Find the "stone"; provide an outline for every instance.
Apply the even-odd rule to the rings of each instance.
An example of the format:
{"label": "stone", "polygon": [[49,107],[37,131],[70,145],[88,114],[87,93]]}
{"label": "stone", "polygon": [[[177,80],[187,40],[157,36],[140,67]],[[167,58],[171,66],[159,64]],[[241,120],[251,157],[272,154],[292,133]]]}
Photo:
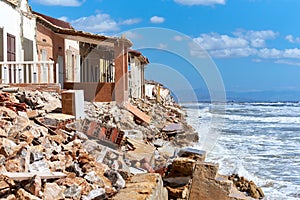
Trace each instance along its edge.
{"label": "stone", "polygon": [[13,194],[11,194],[7,196],[0,196],[5,198],[0,198],[0,200],[17,200],[16,196]]}
{"label": "stone", "polygon": [[248,199],[243,194],[238,192],[234,194],[232,194],[233,188],[233,182],[229,180],[221,178],[216,178],[215,180],[218,167],[218,165],[216,164],[211,163],[197,162],[195,168],[195,169],[192,180],[190,192],[189,199],[200,199],[211,200],[220,199],[224,200],[243,199]]}
{"label": "stone", "polygon": [[5,157],[9,157],[15,154],[15,152],[17,148],[17,144],[11,140],[10,140],[6,138],[0,138],[0,145],[1,143],[0,150],[0,154],[4,155]]}
{"label": "stone", "polygon": [[143,131],[135,130],[123,130],[124,134],[124,136],[128,138],[137,140],[142,141],[144,136],[142,132]]}
{"label": "stone", "polygon": [[165,155],[170,158],[171,158],[175,157],[175,153],[177,149],[171,142],[166,142],[162,147],[158,148],[158,152],[159,150],[160,154]]}
{"label": "stone", "polygon": [[33,163],[29,165],[29,172],[50,172],[49,166],[48,163],[42,160],[34,162]]}
{"label": "stone", "polygon": [[42,188],[42,182],[40,177],[38,176],[33,176],[29,183],[27,185],[26,184],[24,188],[32,194],[36,196],[38,196]]}
{"label": "stone", "polygon": [[114,197],[111,198],[114,200],[124,200],[141,199],[154,200],[166,200],[168,199],[168,195],[167,191],[163,186],[163,182],[159,174],[143,173],[145,174],[140,174],[134,175],[131,179],[127,184],[125,188],[120,190]]}
{"label": "stone", "polygon": [[175,132],[173,131],[178,132],[183,131],[183,127],[181,123],[173,123],[166,125],[162,130],[162,131],[167,132]]}
{"label": "stone", "polygon": [[41,145],[37,145],[37,146],[30,147],[30,162],[32,163],[43,159],[44,155],[43,153],[44,149],[45,148]]}
{"label": "stone", "polygon": [[30,110],[26,112],[28,118],[33,119],[31,118],[35,118],[39,116],[39,114],[38,110]]}
{"label": "stone", "polygon": [[1,128],[0,129],[0,137],[6,137],[4,138],[8,137],[8,132]]}
{"label": "stone", "polygon": [[78,163],[71,163],[73,164],[69,166],[65,169],[67,170],[65,171],[72,172],[76,173],[76,175],[81,177],[82,175],[83,177],[83,173],[82,170],[79,165]]}
{"label": "stone", "polygon": [[28,199],[33,200],[43,200],[33,195],[21,188],[17,191],[17,195],[16,193],[18,199],[23,200],[23,199],[26,200],[30,200]]}
{"label": "stone", "polygon": [[110,170],[108,170],[104,173],[105,177],[106,177],[111,181],[113,186],[118,190],[119,190],[125,187],[125,181],[121,175],[116,171]]}
{"label": "stone", "polygon": [[11,119],[14,119],[18,116],[15,112],[8,108],[4,107],[0,107],[0,114],[1,112],[3,117],[7,117]]}
{"label": "stone", "polygon": [[265,196],[263,190],[259,187],[257,187],[257,190],[260,196],[260,198],[266,197]]}
{"label": "stone", "polygon": [[84,200],[103,200],[107,199],[107,197],[106,192],[104,188],[97,188],[99,189],[95,189],[91,191],[90,191],[88,195],[82,198]]}
{"label": "stone", "polygon": [[44,116],[44,124],[57,127],[60,123],[70,122],[68,121],[72,121],[76,118],[74,116],[60,113],[49,113]]}
{"label": "stone", "polygon": [[0,183],[0,195],[1,197],[10,193],[10,188],[9,184],[8,184],[3,180],[1,180]]}
{"label": "stone", "polygon": [[170,175],[171,177],[176,176],[180,176],[185,177],[183,176],[188,176],[192,177],[193,175],[196,163],[197,162],[193,160],[188,158],[176,158],[175,160],[174,158],[171,168]]}
{"label": "stone", "polygon": [[174,188],[166,186],[168,187],[166,187],[168,191],[168,198],[171,199],[186,199],[188,195],[189,191],[188,187],[187,186],[179,187]]}
{"label": "stone", "polygon": [[150,158],[152,158],[154,154],[155,148],[155,147],[149,144],[147,144],[141,141],[139,141],[132,139],[127,139],[128,142],[132,144],[135,148],[135,150],[133,151],[129,151],[124,155],[130,160],[140,160],[144,158],[149,158],[149,160],[150,164],[152,164],[152,160]]}
{"label": "stone", "polygon": [[164,184],[173,188],[181,187],[185,186],[190,183],[191,177],[187,176],[188,177],[175,177],[163,178]]}
{"label": "stone", "polygon": [[24,141],[29,144],[31,144],[34,138],[34,135],[30,132],[32,131],[25,131],[21,133],[20,136],[20,140]]}
{"label": "stone", "polygon": [[7,160],[5,164],[5,169],[6,167],[7,172],[22,172],[24,170],[21,164],[21,160],[19,159],[9,159],[11,160]]}
{"label": "stone", "polygon": [[45,183],[43,195],[43,199],[46,200],[63,199],[64,199],[63,191],[64,190],[55,183]]}
{"label": "stone", "polygon": [[206,153],[205,151],[190,147],[186,147],[181,149],[180,150],[177,155],[180,157],[186,157],[190,158],[194,160],[201,161],[205,161],[206,157]]}
{"label": "stone", "polygon": [[92,171],[90,172],[83,177],[88,181],[88,182],[92,184],[96,184],[101,187],[105,186],[104,185],[103,181],[99,178],[95,172],[96,171]]}
{"label": "stone", "polygon": [[82,187],[77,185],[73,184],[64,191],[64,196],[68,198],[79,199],[80,199],[81,195]]}
{"label": "stone", "polygon": [[249,187],[249,195],[254,198],[256,199],[260,198],[260,195],[258,191],[257,192],[257,187],[252,180],[251,182],[250,180]]}

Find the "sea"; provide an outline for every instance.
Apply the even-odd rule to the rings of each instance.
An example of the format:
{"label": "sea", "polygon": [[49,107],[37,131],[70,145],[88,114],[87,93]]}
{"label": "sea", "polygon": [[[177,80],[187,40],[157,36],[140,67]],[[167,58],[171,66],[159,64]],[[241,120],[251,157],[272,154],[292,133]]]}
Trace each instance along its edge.
{"label": "sea", "polygon": [[212,162],[219,163],[219,174],[229,175],[236,173],[253,181],[262,188],[265,194],[265,200],[293,200],[300,199],[300,102],[229,102],[220,109],[214,109],[214,104],[208,103],[186,103],[182,104],[186,109],[188,123],[194,127],[199,134],[200,140],[196,147],[207,151],[207,161]]}

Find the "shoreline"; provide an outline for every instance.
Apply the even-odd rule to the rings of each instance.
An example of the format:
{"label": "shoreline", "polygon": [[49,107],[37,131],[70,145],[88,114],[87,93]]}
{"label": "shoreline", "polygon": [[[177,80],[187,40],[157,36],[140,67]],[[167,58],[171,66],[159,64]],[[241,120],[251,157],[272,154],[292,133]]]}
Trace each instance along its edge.
{"label": "shoreline", "polygon": [[[186,121],[185,112],[179,105],[172,101],[164,101],[158,104],[153,100],[131,99],[130,103],[133,107],[129,109],[125,106],[119,107],[113,103],[97,103],[85,102],[85,119],[75,120],[73,116],[62,114],[57,112],[61,106],[60,96],[56,94],[25,91],[11,94],[1,93],[3,97],[1,102],[5,102],[1,112],[8,116],[1,122],[12,121],[5,134],[1,136],[2,142],[1,152],[3,163],[1,180],[5,186],[2,190],[4,196],[11,197],[29,196],[35,200],[49,195],[54,198],[49,192],[52,189],[56,191],[57,198],[91,199],[98,197],[104,199],[125,199],[124,194],[132,194],[127,198],[136,199],[132,196],[133,192],[137,198],[141,196],[154,199],[187,199],[199,194],[208,199],[214,195],[223,195],[224,199],[249,199],[246,196],[236,190],[236,180],[231,181],[227,178],[218,174],[218,165],[205,162],[205,152],[183,147],[193,146],[199,139],[198,134]],[[45,179],[41,182],[41,177],[37,176],[27,178],[25,182],[18,182],[14,177],[8,178],[4,176],[8,172],[27,173],[42,170],[46,172],[60,172],[64,174],[62,178]],[[24,126],[29,128],[20,130],[20,137],[16,138],[14,130],[15,126]],[[195,183],[202,184],[202,188],[210,189],[211,194],[205,194]],[[144,188],[136,187],[134,183],[144,184]],[[15,189],[16,183],[21,184],[21,189]],[[43,131],[39,134],[33,134],[39,130]],[[81,187],[80,182],[84,183],[85,187]],[[149,124],[147,116],[152,119]],[[101,138],[100,142],[94,138]],[[22,154],[28,156],[23,158]],[[257,191],[256,187],[252,190]],[[207,184],[203,185],[206,180]]]}

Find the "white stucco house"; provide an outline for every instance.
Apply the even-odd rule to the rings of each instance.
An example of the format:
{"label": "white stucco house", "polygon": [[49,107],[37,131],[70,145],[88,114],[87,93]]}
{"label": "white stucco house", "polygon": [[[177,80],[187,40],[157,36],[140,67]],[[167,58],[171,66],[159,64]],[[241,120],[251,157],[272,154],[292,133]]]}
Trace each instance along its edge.
{"label": "white stucco house", "polygon": [[[53,62],[49,61],[42,62],[38,62],[36,38],[36,19],[29,6],[27,0],[0,0],[0,77],[2,83],[35,83],[39,80],[42,82],[54,82],[53,77],[51,77],[42,73],[43,72],[47,73],[46,68],[53,67]],[[38,79],[41,74],[45,78]]]}
{"label": "white stucco house", "polygon": [[129,82],[128,80],[129,88],[129,97],[136,98],[144,98],[145,96],[145,82],[144,73],[146,65],[149,64],[149,59],[144,56],[143,56],[141,52],[134,50],[129,50],[128,53],[128,72]]}

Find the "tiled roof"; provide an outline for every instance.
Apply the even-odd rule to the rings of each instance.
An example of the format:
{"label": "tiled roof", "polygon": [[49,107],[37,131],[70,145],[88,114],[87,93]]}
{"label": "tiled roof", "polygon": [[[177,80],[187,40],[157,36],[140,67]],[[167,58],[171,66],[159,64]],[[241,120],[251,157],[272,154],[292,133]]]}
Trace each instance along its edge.
{"label": "tiled roof", "polygon": [[[85,32],[77,30],[76,30],[67,22],[44,15],[36,12],[32,12],[35,14],[37,22],[50,29],[54,32],[60,34],[67,36],[71,36],[85,38],[100,41],[104,41],[112,43],[120,39],[120,38],[107,36]],[[132,46],[133,45],[131,41],[127,39],[122,39],[121,37],[121,40],[122,40],[130,46]]]}
{"label": "tiled roof", "polygon": [[74,28],[70,25],[70,23],[64,21],[48,16],[45,15],[37,12],[33,11],[34,14],[41,17],[45,19],[54,25],[55,25],[61,28],[72,29]]}
{"label": "tiled roof", "polygon": [[136,50],[129,49],[128,52],[128,53],[133,55],[137,57],[140,61],[146,64],[150,63],[149,62],[148,58],[142,55],[142,53]]}

